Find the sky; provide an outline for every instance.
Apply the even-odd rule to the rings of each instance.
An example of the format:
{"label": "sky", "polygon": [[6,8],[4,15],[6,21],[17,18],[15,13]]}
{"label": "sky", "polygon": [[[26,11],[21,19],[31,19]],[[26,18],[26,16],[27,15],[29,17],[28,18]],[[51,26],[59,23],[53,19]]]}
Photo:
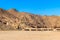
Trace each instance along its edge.
{"label": "sky", "polygon": [[20,12],[26,12],[39,15],[59,15],[60,17],[60,0],[0,0],[0,8],[2,8],[8,10],[12,8],[14,8],[18,10]]}

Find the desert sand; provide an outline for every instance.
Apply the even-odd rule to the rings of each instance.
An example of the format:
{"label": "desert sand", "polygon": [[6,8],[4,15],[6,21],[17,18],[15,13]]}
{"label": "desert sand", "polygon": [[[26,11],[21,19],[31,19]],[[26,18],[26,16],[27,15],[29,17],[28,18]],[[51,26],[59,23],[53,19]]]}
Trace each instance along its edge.
{"label": "desert sand", "polygon": [[43,32],[39,31],[0,31],[0,40],[60,40],[60,32],[54,31],[41,31]]}

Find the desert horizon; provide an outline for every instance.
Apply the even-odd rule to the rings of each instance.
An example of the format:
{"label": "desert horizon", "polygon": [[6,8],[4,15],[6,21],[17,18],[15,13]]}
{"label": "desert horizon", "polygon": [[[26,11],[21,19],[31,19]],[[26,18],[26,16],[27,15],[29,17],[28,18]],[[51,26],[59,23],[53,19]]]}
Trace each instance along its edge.
{"label": "desert horizon", "polygon": [[0,40],[60,40],[60,0],[0,0]]}

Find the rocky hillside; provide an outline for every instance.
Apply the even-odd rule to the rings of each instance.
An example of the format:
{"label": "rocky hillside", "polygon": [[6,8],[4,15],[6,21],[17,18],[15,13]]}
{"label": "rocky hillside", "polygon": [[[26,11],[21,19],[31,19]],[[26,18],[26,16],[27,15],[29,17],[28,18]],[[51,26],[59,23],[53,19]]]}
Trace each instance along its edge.
{"label": "rocky hillside", "polygon": [[0,8],[0,30],[19,30],[27,28],[60,28],[60,16],[42,16],[31,14],[24,12],[19,12],[15,9],[5,10]]}

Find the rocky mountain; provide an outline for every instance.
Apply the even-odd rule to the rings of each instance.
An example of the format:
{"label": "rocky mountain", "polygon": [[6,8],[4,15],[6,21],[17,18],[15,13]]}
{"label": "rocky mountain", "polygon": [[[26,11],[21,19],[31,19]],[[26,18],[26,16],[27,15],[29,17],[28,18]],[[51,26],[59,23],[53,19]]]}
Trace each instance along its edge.
{"label": "rocky mountain", "polygon": [[15,9],[5,10],[0,8],[0,30],[19,30],[27,28],[60,28],[60,16],[46,16],[36,15],[25,12],[19,12]]}

